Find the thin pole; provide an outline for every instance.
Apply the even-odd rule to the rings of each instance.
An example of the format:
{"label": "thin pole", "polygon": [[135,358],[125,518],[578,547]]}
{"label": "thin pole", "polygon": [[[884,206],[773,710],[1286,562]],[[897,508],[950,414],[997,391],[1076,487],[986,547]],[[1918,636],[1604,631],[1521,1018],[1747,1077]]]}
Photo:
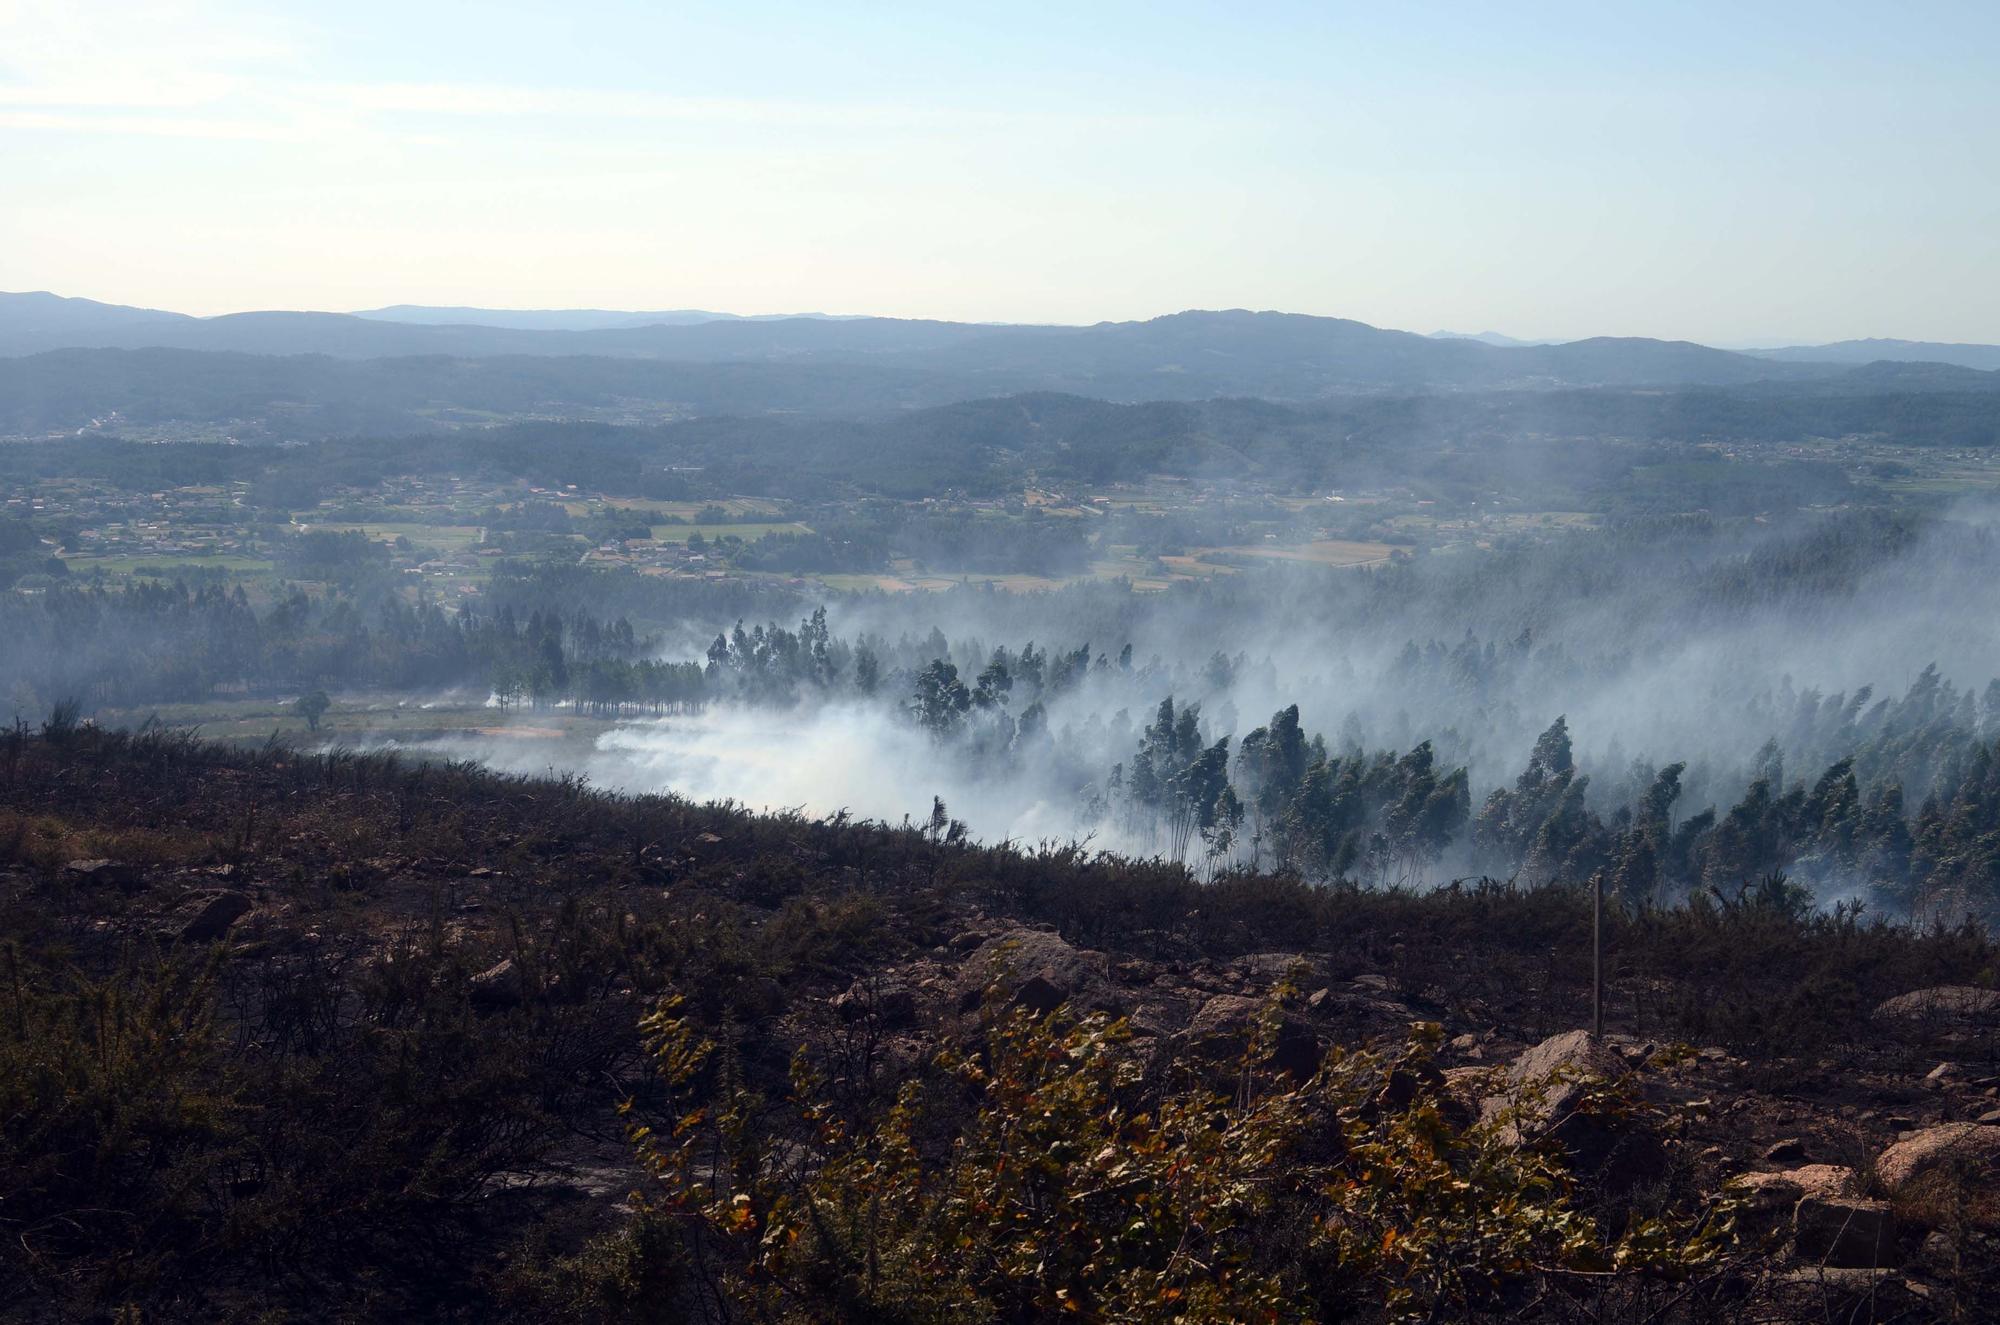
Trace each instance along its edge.
{"label": "thin pole", "polygon": [[1601,1040],[1603,1033],[1602,970],[1602,917],[1603,883],[1602,871],[1593,873],[1592,980],[1592,1010],[1593,1036]]}

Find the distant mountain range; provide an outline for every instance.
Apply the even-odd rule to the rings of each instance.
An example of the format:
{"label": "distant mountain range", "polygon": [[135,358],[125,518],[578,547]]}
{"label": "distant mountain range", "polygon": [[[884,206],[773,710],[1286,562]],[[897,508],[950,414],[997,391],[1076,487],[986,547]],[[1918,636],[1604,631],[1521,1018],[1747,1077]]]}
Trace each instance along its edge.
{"label": "distant mountain range", "polygon": [[776,321],[797,318],[821,320],[852,320],[822,313],[746,315],[702,310],[674,310],[643,312],[588,309],[539,310],[503,310],[456,306],[397,305],[356,312],[352,315],[367,320],[407,324],[476,326],[547,331],[604,330],[660,325],[688,325],[719,321]]}
{"label": "distant mountain range", "polygon": [[460,359],[585,356],[695,364],[762,364],[886,370],[981,395],[1052,389],[1112,400],[1201,399],[1232,395],[1297,400],[1376,390],[1541,389],[1605,386],[1723,386],[1827,379],[1872,360],[1928,361],[1974,368],[2000,365],[2000,348],[1873,341],[1738,354],[1683,341],[1602,337],[1560,344],[1512,343],[1494,333],[1431,336],[1381,329],[1353,320],[1245,310],[1192,311],[1141,321],[1078,326],[994,325],[871,317],[737,317],[692,310],[647,313],[600,310],[508,311],[402,306],[353,313],[269,311],[204,318],[43,294],[0,294],[0,356],[23,356],[61,348],[158,348],[277,355],[315,354],[355,360],[441,356]]}
{"label": "distant mountain range", "polygon": [[1441,330],[1430,333],[1431,338],[1446,340],[1469,340],[1488,345],[1505,348],[1535,346],[1559,343],[1545,340],[1520,339],[1492,331],[1469,333]]}
{"label": "distant mountain range", "polygon": [[1855,365],[1879,362],[1922,362],[1953,365],[1983,371],[2000,370],[2000,346],[1992,345],[1912,341],[1892,339],[1858,339],[1813,346],[1798,346],[1748,351],[1753,355],[1777,361]]}

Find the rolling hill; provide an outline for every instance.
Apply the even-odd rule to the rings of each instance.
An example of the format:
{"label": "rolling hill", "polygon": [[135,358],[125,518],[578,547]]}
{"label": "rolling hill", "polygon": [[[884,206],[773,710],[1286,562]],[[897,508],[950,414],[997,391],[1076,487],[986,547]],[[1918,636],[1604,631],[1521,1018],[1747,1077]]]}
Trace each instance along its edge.
{"label": "rolling hill", "polygon": [[1561,345],[1499,346],[1386,330],[1353,320],[1245,310],[1191,311],[1145,320],[1083,326],[1004,326],[887,318],[736,319],[567,328],[430,323],[337,313],[265,311],[201,318],[41,295],[0,295],[0,355],[18,356],[65,348],[160,348],[276,355],[319,354],[349,359],[400,357],[590,356],[714,363],[865,365],[963,378],[975,394],[1026,389],[1073,391],[1111,399],[1202,399],[1233,394],[1296,400],[1369,390],[1734,384],[1825,376],[1836,369],[1643,338],[1595,338]]}
{"label": "rolling hill", "polygon": [[1856,365],[1885,361],[1946,364],[1983,371],[2000,370],[2000,345],[1929,342],[1891,339],[1856,339],[1814,346],[1797,346],[1749,351],[1754,355],[1778,362]]}

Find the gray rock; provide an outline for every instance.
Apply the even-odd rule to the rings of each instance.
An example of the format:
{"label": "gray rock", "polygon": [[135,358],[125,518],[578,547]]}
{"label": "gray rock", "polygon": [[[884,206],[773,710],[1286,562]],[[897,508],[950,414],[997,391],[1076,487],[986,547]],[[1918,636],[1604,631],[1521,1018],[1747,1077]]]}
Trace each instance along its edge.
{"label": "gray rock", "polygon": [[507,958],[472,977],[469,983],[471,1001],[477,1006],[490,1009],[517,1006],[523,999],[523,982],[512,958]]}
{"label": "gray rock", "polygon": [[1958,1241],[1953,1236],[1942,1231],[1932,1231],[1924,1237],[1919,1247],[1918,1258],[1923,1265],[1935,1274],[1949,1277],[1957,1275],[1963,1268],[1962,1254]]}
{"label": "gray rock", "polygon": [[208,896],[183,925],[178,934],[180,941],[194,943],[213,942],[225,936],[234,925],[253,908],[249,898],[240,892],[222,891]]}
{"label": "gray rock", "polygon": [[1899,1229],[1889,1202],[1858,1197],[1807,1193],[1794,1210],[1794,1245],[1797,1256],[1831,1268],[1870,1269],[1900,1264]]}
{"label": "gray rock", "polygon": [[[1206,1000],[1190,1022],[1183,1036],[1191,1051],[1212,1061],[1233,1062],[1242,1057],[1265,1006],[1264,1000],[1234,995],[1219,995]],[[1302,1081],[1316,1073],[1321,1059],[1321,1046],[1310,1028],[1290,1015],[1281,1013],[1270,1063]]]}
{"label": "gray rock", "polygon": [[65,867],[65,875],[73,882],[119,887],[123,891],[134,891],[144,886],[146,872],[139,865],[105,859],[71,860]]}
{"label": "gray rock", "polygon": [[1260,992],[1266,992],[1289,977],[1299,973],[1302,980],[1311,978],[1311,964],[1304,955],[1297,953],[1257,953],[1238,958],[1230,964],[1232,968]]}
{"label": "gray rock", "polygon": [[860,981],[856,981],[851,987],[833,1000],[834,1009],[843,1021],[856,1021],[872,1017],[883,1027],[900,1028],[915,1024],[917,1008],[916,999],[911,989],[898,985],[872,989]]}
{"label": "gray rock", "polygon": [[1726,1186],[1742,1203],[1737,1219],[1737,1227],[1746,1236],[1759,1239],[1782,1233],[1789,1235],[1792,1214],[1804,1192],[1800,1185],[1782,1173],[1749,1173],[1731,1180]]}
{"label": "gray rock", "polygon": [[1587,1032],[1578,1030],[1555,1036],[1522,1052],[1508,1070],[1506,1087],[1482,1103],[1481,1119],[1501,1124],[1501,1136],[1520,1145],[1553,1140],[1566,1153],[1573,1171],[1607,1191],[1625,1190],[1660,1173],[1666,1158],[1663,1142],[1637,1119],[1584,1108],[1593,1086],[1626,1079],[1629,1071],[1623,1058]]}
{"label": "gray rock", "polygon": [[1902,1200],[1917,1196],[1919,1188],[1933,1179],[1950,1179],[1964,1183],[1993,1183],[2000,1180],[2000,1127],[1985,1127],[1979,1123],[1944,1123],[1915,1131],[1885,1151],[1876,1160],[1876,1180],[1887,1194]]}
{"label": "gray rock", "polygon": [[977,1008],[996,981],[1004,1002],[1044,1015],[1067,1002],[1079,1011],[1123,1011],[1123,1001],[1110,980],[1108,960],[1103,953],[1076,949],[1055,933],[1017,928],[985,940],[967,957],[953,985],[961,1012]]}
{"label": "gray rock", "polygon": [[1517,1087],[1559,1084],[1556,1079],[1563,1078],[1573,1085],[1590,1080],[1615,1080],[1625,1075],[1627,1068],[1623,1059],[1587,1031],[1577,1030],[1551,1037],[1521,1053],[1509,1069],[1509,1080]]}
{"label": "gray rock", "polygon": [[1795,1212],[1800,1201],[1809,1195],[1825,1199],[1844,1197],[1857,1193],[1854,1171],[1845,1167],[1821,1164],[1805,1166],[1780,1172],[1759,1172],[1740,1175],[1726,1183],[1728,1191],[1745,1202],[1738,1226],[1754,1237],[1781,1235],[1788,1238],[1793,1234]]}
{"label": "gray rock", "polygon": [[1937,1021],[1978,1022],[2000,1020],[2000,992],[1973,986],[1940,986],[1916,990],[1884,1001],[1873,1011],[1876,1019],[1898,1021]]}

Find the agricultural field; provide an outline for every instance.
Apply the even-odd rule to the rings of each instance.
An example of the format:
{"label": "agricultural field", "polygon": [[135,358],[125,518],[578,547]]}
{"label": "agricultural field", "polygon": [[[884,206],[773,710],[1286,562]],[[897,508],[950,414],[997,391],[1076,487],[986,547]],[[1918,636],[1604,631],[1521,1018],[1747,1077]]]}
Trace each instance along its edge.
{"label": "agricultural field", "polygon": [[1326,539],[1290,546],[1275,544],[1202,549],[1193,560],[1199,565],[1204,558],[1223,563],[1238,558],[1260,558],[1341,567],[1385,563],[1396,549],[1387,544]]}
{"label": "agricultural field", "polygon": [[[1561,501],[1572,489],[1499,485],[1448,495],[1413,478],[1370,486],[1296,486],[1144,475],[1074,485],[1031,480],[998,496],[939,495],[899,499],[833,485],[808,500],[708,488],[698,479],[661,486],[692,488],[689,496],[640,496],[626,487],[435,470],[319,487],[308,499],[282,501],[242,478],[145,485],[58,473],[17,483],[5,494],[5,512],[34,526],[44,552],[18,565],[22,589],[33,593],[45,578],[85,577],[91,582],[229,578],[262,602],[302,587],[347,592],[363,566],[404,602],[477,603],[500,565],[565,564],[647,577],[819,592],[921,594],[977,585],[1025,594],[1093,581],[1119,581],[1147,594],[1272,565],[1347,570],[1383,565],[1398,555],[1562,538],[1606,524],[1613,507]],[[1643,464],[1630,471],[1649,510],[1710,511],[1715,467],[1736,464],[1748,474],[1792,466],[1838,497],[1837,469],[1856,497],[1931,505],[2000,487],[2000,460],[1984,448],[1914,448],[1881,441],[1690,449],[1673,465]],[[338,554],[351,565],[327,565],[319,537],[358,539]]]}
{"label": "agricultural field", "polygon": [[62,557],[72,574],[87,574],[95,570],[114,575],[169,576],[194,572],[225,571],[246,574],[258,574],[272,571],[274,563],[266,558],[228,555],[206,556],[184,554],[151,556],[141,554],[106,556],[75,554]]}
{"label": "agricultural field", "polygon": [[1084,570],[1067,575],[921,569],[904,562],[883,574],[820,574],[811,579],[827,588],[844,591],[878,591],[900,593],[944,590],[967,585],[985,585],[1011,592],[1036,592],[1092,580],[1127,580],[1137,592],[1158,592],[1177,582],[1194,581],[1238,574],[1248,565],[1271,561],[1339,568],[1385,564],[1398,549],[1388,544],[1316,539],[1307,543],[1203,547],[1181,554],[1142,555],[1133,545],[1106,545]]}
{"label": "agricultural field", "polygon": [[814,532],[802,522],[785,522],[751,522],[716,524],[664,524],[651,526],[652,536],[656,541],[685,543],[698,533],[706,542],[731,537],[749,541],[775,534],[801,534]]}
{"label": "agricultural field", "polygon": [[375,541],[392,543],[399,538],[407,538],[412,544],[447,552],[459,552],[475,547],[482,541],[484,531],[480,526],[472,525],[420,523],[416,522],[358,523],[327,522],[302,525],[302,529],[360,533]]}
{"label": "agricultural field", "polygon": [[617,724],[562,708],[501,708],[477,693],[464,692],[427,699],[390,693],[341,693],[321,717],[316,731],[301,714],[292,695],[120,708],[100,708],[93,718],[100,727],[135,730],[148,724],[198,731],[202,737],[231,744],[260,745],[273,739],[304,746],[372,746],[384,743],[421,743],[457,737],[497,738],[526,748],[559,743],[585,746]]}
{"label": "agricultural field", "polygon": [[784,503],[766,498],[734,496],[701,501],[676,501],[605,495],[566,499],[562,503],[572,516],[586,516],[600,509],[619,511],[641,511],[695,523],[702,512],[711,508],[718,508],[732,518],[744,521],[753,521],[783,514],[786,508]]}

